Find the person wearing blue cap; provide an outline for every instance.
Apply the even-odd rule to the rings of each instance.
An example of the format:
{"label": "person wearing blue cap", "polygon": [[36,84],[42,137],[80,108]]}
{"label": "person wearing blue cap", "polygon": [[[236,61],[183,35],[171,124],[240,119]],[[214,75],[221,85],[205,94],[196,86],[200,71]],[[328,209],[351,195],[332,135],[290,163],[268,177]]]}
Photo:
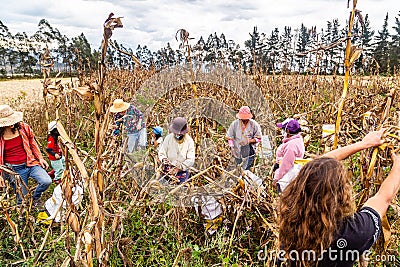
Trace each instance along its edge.
{"label": "person wearing blue cap", "polygon": [[162,133],[163,135],[163,131],[162,127],[158,126],[155,127],[154,128],[153,126],[151,135],[152,137],[151,144],[155,146],[153,147],[159,148],[163,141]]}

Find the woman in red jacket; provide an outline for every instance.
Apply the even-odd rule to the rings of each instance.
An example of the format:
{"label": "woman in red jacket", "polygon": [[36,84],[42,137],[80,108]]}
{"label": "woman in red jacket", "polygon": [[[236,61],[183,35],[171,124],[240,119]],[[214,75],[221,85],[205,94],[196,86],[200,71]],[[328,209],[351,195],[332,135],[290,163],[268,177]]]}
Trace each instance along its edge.
{"label": "woman in red jacket", "polygon": [[[24,196],[27,192],[28,178],[31,177],[39,184],[33,194],[33,206],[40,206],[40,198],[42,193],[48,188],[52,181],[51,179],[45,170],[48,168],[48,163],[43,159],[38,145],[34,138],[33,132],[29,125],[23,122],[22,123],[23,113],[14,111],[7,105],[0,105],[0,165],[5,165],[10,167],[21,176],[22,181],[26,184],[21,189]],[[4,178],[8,179],[15,190],[16,188],[15,182],[9,175],[5,174]],[[0,173],[0,187],[5,187],[5,185],[2,173]],[[17,193],[17,202],[19,205],[22,201],[21,197]]]}

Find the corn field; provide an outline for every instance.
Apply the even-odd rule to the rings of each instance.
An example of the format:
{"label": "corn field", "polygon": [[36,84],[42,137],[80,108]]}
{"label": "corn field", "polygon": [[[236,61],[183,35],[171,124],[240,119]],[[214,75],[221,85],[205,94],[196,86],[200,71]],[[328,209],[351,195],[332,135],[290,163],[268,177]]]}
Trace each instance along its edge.
{"label": "corn field", "polygon": [[[276,257],[261,259],[258,252],[278,249],[277,206],[277,194],[272,183],[271,170],[272,158],[263,157],[261,151],[253,172],[263,180],[263,187],[256,187],[244,182],[245,176],[232,166],[231,155],[225,139],[225,134],[233,114],[230,110],[237,111],[241,105],[249,105],[263,129],[263,134],[270,136],[273,149],[282,141],[275,133],[275,124],[290,116],[302,122],[307,157],[314,158],[335,146],[332,136],[322,138],[322,125],[335,123],[340,116],[340,128],[337,132],[337,144],[341,146],[359,141],[368,132],[383,127],[387,129],[385,146],[365,151],[345,161],[353,180],[355,201],[358,207],[376,192],[391,167],[390,152],[399,150],[400,130],[400,105],[398,100],[399,76],[384,77],[372,76],[266,75],[260,72],[250,75],[237,73],[232,75],[222,66],[206,70],[190,66],[182,70],[179,66],[163,73],[138,67],[132,71],[107,69],[106,56],[108,41],[114,29],[123,26],[119,18],[109,18],[105,25],[99,72],[88,76],[83,74],[71,82],[60,81],[59,77],[49,77],[52,59],[44,57],[43,68],[43,100],[38,104],[22,97],[11,101],[14,109],[24,111],[24,120],[32,126],[43,151],[46,145],[47,123],[57,119],[67,166],[62,185],[66,207],[63,221],[46,225],[39,224],[29,204],[30,194],[22,206],[17,206],[14,191],[9,187],[1,194],[0,211],[4,216],[0,218],[2,246],[0,253],[0,265],[21,266],[273,266]],[[124,151],[124,139],[112,137],[113,118],[109,108],[117,97],[137,105],[145,114],[147,128],[161,124],[165,130],[174,116],[183,115],[189,120],[191,134],[196,144],[196,161],[189,186],[161,186],[155,181],[159,166],[156,149],[151,148],[129,156]],[[398,232],[400,228],[400,207],[398,197],[391,205],[383,224],[384,231],[373,251],[381,255],[395,255],[397,260],[390,265],[400,264]],[[195,206],[187,204],[197,193],[214,195],[223,206],[223,218],[215,235],[207,235],[204,226],[205,221]],[[80,182],[84,183],[85,194],[80,206],[75,206],[71,200],[73,187]],[[347,96],[342,98],[344,81],[350,78]],[[187,45],[187,36],[181,32],[182,43]],[[381,263],[369,263],[374,267]]]}

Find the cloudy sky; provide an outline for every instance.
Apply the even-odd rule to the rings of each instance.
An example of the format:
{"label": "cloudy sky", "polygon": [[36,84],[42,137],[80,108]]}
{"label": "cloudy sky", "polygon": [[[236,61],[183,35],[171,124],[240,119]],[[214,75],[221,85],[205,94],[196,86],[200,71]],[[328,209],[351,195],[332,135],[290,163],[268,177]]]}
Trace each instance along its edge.
{"label": "cloudy sky", "polygon": [[[178,44],[175,40],[175,34],[178,29],[185,28],[196,40],[201,36],[207,38],[210,33],[225,34],[227,40],[231,39],[243,46],[254,26],[258,26],[258,30],[268,34],[277,26],[281,31],[284,26],[290,26],[294,29],[299,27],[302,22],[308,27],[315,26],[319,29],[326,26],[327,21],[337,18],[343,26],[351,11],[347,7],[347,0],[201,0],[105,0],[101,1],[89,0],[1,0],[2,8],[0,19],[9,29],[13,34],[24,31],[29,35],[33,34],[37,29],[38,22],[43,18],[47,19],[53,27],[58,28],[61,33],[71,38],[76,36],[83,32],[91,44],[93,48],[99,48],[102,36],[102,24],[110,12],[122,17],[124,28],[115,30],[113,38],[130,48],[136,48],[138,44],[147,45],[150,49],[155,50],[165,46],[170,41],[172,48],[178,48]],[[400,18],[400,0],[359,0],[357,6],[364,16],[368,14],[372,25],[376,30],[380,30],[387,11],[389,14],[389,27],[393,26],[396,16]]]}

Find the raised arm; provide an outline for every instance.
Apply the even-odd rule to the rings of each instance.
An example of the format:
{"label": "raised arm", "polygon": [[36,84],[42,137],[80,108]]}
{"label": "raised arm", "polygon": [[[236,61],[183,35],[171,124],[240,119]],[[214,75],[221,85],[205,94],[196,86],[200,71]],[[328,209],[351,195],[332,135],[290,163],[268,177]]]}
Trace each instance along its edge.
{"label": "raised arm", "polygon": [[364,205],[364,207],[370,207],[377,211],[381,218],[385,215],[388,207],[396,195],[400,187],[400,156],[393,153],[392,156],[393,164],[392,169],[387,178],[384,180],[375,196],[368,199]]}
{"label": "raised arm", "polygon": [[384,140],[381,139],[385,129],[381,129],[381,130],[368,133],[362,140],[362,141],[340,148],[331,151],[323,155],[323,157],[327,157],[334,158],[338,160],[342,160],[364,149],[365,149],[378,146],[384,143]]}

